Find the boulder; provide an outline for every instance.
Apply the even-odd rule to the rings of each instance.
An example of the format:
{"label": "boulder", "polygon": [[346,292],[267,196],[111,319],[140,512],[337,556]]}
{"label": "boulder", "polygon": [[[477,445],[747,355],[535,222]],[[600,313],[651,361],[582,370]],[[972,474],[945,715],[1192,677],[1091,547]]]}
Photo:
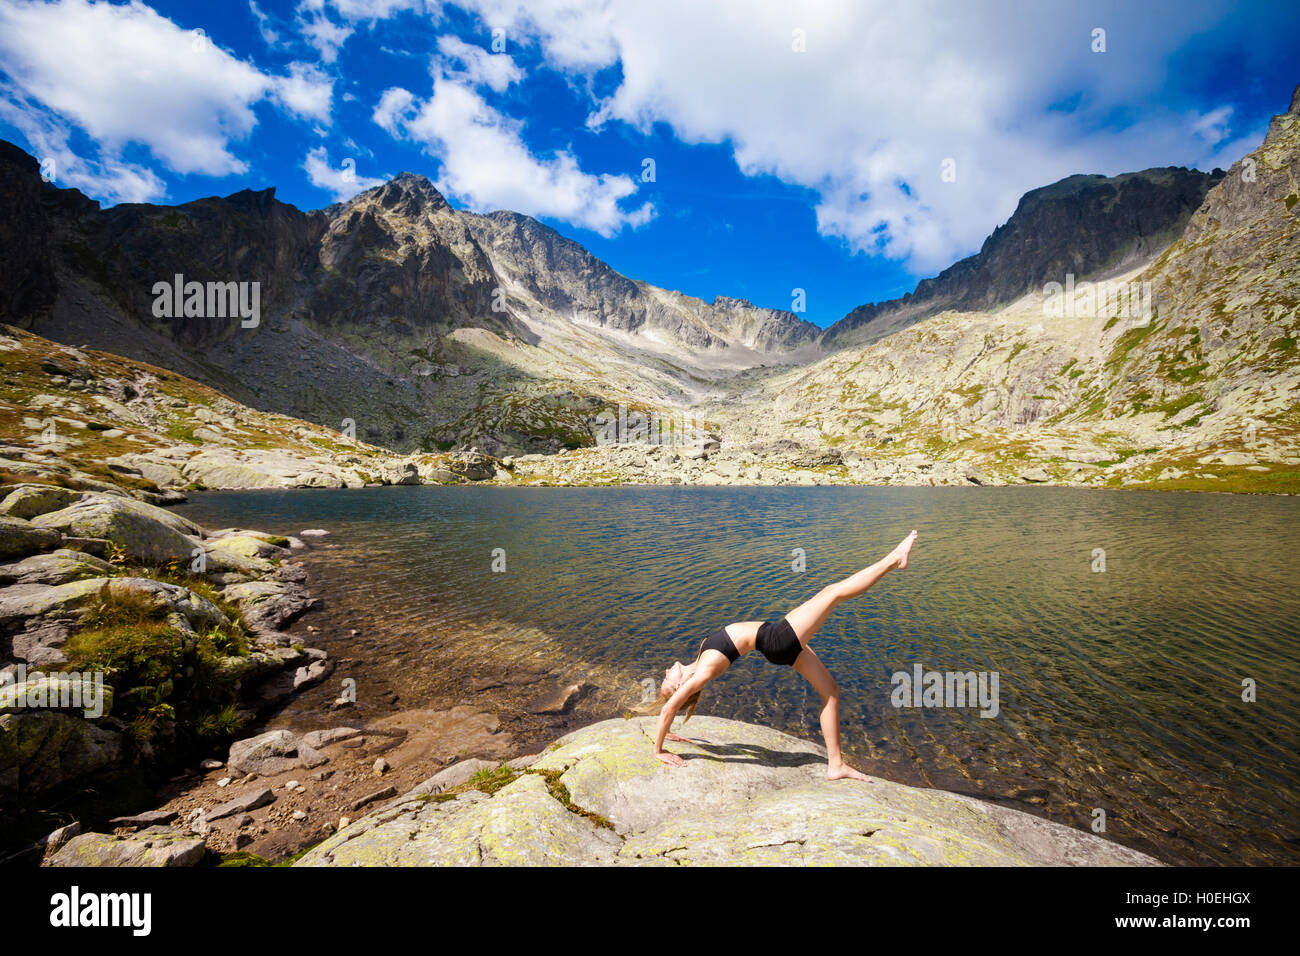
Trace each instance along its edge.
{"label": "boulder", "polygon": [[[437,792],[454,778],[449,771],[354,822],[303,856],[295,865],[736,865],[1155,865],[1155,859],[1087,832],[961,795],[887,782],[827,781],[824,748],[764,727],[698,715],[683,728],[693,743],[671,745],[686,765],[671,769],[653,757],[650,746],[656,718],[606,720],[562,737],[492,796],[470,789],[453,797]],[[558,800],[548,775],[566,789],[572,808]]]}
{"label": "boulder", "polygon": [[214,821],[262,807],[274,802],[276,798],[272,790],[265,788],[257,788],[248,791],[207,811],[204,816],[207,821]]}
{"label": "boulder", "polygon": [[284,556],[288,551],[266,541],[262,537],[250,534],[242,534],[215,538],[209,538],[202,542],[209,572],[220,572],[231,571],[251,576],[260,576],[272,573],[277,565],[270,559]]}
{"label": "boulder", "polygon": [[94,599],[104,585],[113,579],[100,577],[80,580],[58,585],[50,585],[38,583],[18,584],[0,589],[0,626],[11,627],[25,619],[39,617],[66,617],[78,615],[84,607]]}
{"label": "boulder", "polygon": [[153,866],[168,867],[193,866],[201,862],[206,854],[203,837],[162,826],[152,826],[140,832],[127,836],[93,833],[75,836],[56,851],[48,855],[41,865],[51,867],[130,867]]}
{"label": "boulder", "polygon": [[33,555],[15,563],[0,566],[0,588],[16,584],[34,584],[57,585],[92,577],[106,577],[114,570],[108,563],[92,555],[68,549],[57,549],[53,553]]}
{"label": "boulder", "polygon": [[530,704],[528,709],[534,714],[565,714],[592,689],[591,685],[581,682],[568,685],[543,694],[538,697]]}
{"label": "boulder", "polygon": [[491,770],[498,766],[498,762],[476,758],[457,761],[419,784],[406,795],[415,796],[440,793],[447,789],[463,784],[481,770]]}
{"label": "boulder", "polygon": [[200,536],[200,530],[196,525],[160,508],[132,499],[103,494],[87,494],[68,507],[40,515],[32,520],[33,527],[49,529],[71,537],[107,539],[136,559],[161,563],[176,560],[189,561],[196,545],[190,536]]}
{"label": "boulder", "polygon": [[85,492],[58,486],[39,484],[22,484],[5,488],[0,503],[0,515],[30,520],[36,516],[67,507],[81,498]]}
{"label": "boulder", "polygon": [[492,478],[495,474],[496,469],[494,461],[490,457],[475,453],[461,453],[453,457],[449,464],[450,470],[456,474],[471,481],[479,481]]}
{"label": "boulder", "polygon": [[30,794],[50,789],[64,782],[117,764],[122,758],[122,739],[119,733],[86,720],[77,715],[47,710],[22,710],[0,716],[0,794]]}
{"label": "boulder", "polygon": [[233,458],[229,453],[213,452],[203,452],[187,460],[181,467],[181,472],[185,480],[210,489],[229,489],[233,490],[277,488],[284,486],[284,480],[262,469]]}
{"label": "boulder", "polygon": [[229,768],[238,773],[255,773],[265,776],[270,776],[290,770],[304,768],[310,769],[325,763],[328,759],[287,730],[268,731],[256,737],[235,742],[231,746],[227,763]]}
{"label": "boulder", "polygon": [[182,620],[195,629],[219,626],[230,623],[225,614],[209,600],[183,586],[171,584],[147,578],[123,577],[124,578],[90,579],[107,585],[110,595],[120,595],[128,593],[146,596],[155,607],[163,611],[176,623]]}
{"label": "boulder", "polygon": [[152,810],[137,814],[112,818],[109,823],[117,827],[143,828],[158,825],[166,825],[175,820],[178,814],[173,810]]}
{"label": "boulder", "polygon": [[221,589],[222,597],[237,606],[244,621],[253,631],[278,631],[316,604],[317,599],[313,598],[304,586],[292,581],[266,580],[234,584]]}
{"label": "boulder", "polygon": [[113,688],[101,681],[97,683],[85,674],[74,674],[32,672],[22,683],[0,684],[0,714],[18,713],[38,709],[78,713],[89,719],[98,719],[111,713],[114,695]]}
{"label": "boulder", "polygon": [[312,731],[302,735],[301,740],[303,744],[317,750],[334,743],[353,738],[361,734],[360,730],[349,727],[338,727],[325,730]]}
{"label": "boulder", "polygon": [[49,528],[33,526],[30,522],[24,519],[5,516],[0,516],[0,559],[19,558],[58,547],[61,540],[60,532]]}

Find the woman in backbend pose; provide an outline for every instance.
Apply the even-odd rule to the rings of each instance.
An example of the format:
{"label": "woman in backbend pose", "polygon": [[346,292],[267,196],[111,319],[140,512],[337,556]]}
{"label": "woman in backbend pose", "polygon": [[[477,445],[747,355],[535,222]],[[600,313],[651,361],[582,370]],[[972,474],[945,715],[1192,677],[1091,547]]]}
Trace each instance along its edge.
{"label": "woman in backbend pose", "polygon": [[742,655],[757,649],[772,663],[791,666],[811,683],[822,699],[820,721],[828,756],[828,780],[847,778],[868,781],[869,777],[843,763],[839,741],[839,686],[808,644],[835,607],[841,602],[861,595],[891,569],[904,569],[918,532],[912,531],[887,557],[847,578],[825,588],[777,622],[735,622],[710,634],[702,642],[696,661],[688,666],[676,661],[666,672],[655,707],[660,711],[654,750],[655,757],[675,768],[685,765],[682,758],[663,749],[665,739],[690,743],[686,738],[668,732],[676,713],[685,705],[688,720],[694,711],[703,687]]}

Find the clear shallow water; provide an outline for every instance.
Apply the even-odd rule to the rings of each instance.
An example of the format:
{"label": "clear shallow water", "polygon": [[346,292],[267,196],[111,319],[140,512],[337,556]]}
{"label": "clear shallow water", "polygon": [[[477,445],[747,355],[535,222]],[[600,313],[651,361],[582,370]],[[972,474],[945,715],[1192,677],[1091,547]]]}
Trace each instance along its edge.
{"label": "clear shallow water", "polygon": [[[399,693],[402,708],[469,701],[484,685],[549,677],[595,684],[568,723],[611,717],[641,698],[640,680],[658,680],[672,660],[693,661],[701,637],[722,623],[777,618],[824,585],[882,557],[913,526],[921,532],[911,565],[835,612],[812,644],[841,686],[844,749],[867,772],[992,799],[1086,830],[1097,807],[1107,813],[1106,835],[1171,863],[1292,864],[1300,861],[1300,691],[1300,498],[1039,488],[973,489],[858,488],[556,488],[394,487],[362,490],[204,493],[178,510],[210,527],[241,526],[288,534],[319,526],[332,532],[308,558],[337,627],[358,626],[359,694],[369,679]],[[799,675],[753,654],[741,659],[705,691],[699,712],[764,723],[818,741],[817,696]],[[932,670],[998,672],[1000,712],[990,720],[973,708],[894,708],[890,676],[918,664]],[[484,706],[522,715],[523,690]],[[1258,702],[1242,703],[1242,679],[1257,681]],[[494,548],[505,548],[506,573],[491,572]],[[791,570],[796,547],[806,552],[806,573]],[[1096,548],[1105,549],[1105,573],[1092,571]],[[325,643],[336,658],[349,650]]]}

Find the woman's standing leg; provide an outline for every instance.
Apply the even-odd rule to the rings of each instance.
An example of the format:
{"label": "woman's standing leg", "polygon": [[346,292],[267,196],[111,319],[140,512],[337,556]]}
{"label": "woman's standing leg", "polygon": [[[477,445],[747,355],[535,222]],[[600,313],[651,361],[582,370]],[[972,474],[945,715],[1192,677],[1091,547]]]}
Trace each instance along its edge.
{"label": "woman's standing leg", "polygon": [[809,680],[821,697],[820,725],[827,749],[828,761],[828,780],[847,778],[870,782],[869,777],[847,765],[843,762],[839,738],[839,686],[824,665],[810,647],[805,646],[793,664],[793,668]]}

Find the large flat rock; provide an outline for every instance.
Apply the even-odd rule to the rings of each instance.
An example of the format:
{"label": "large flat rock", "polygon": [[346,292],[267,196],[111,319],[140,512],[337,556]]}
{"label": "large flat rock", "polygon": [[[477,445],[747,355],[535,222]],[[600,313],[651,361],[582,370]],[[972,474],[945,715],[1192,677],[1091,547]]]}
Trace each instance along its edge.
{"label": "large flat rock", "polygon": [[[764,727],[719,718],[695,717],[684,728],[693,743],[671,745],[687,764],[673,769],[654,759],[650,746],[656,718],[606,720],[564,736],[493,796],[472,790],[454,797],[426,792],[411,793],[362,818],[306,854],[296,865],[576,865],[1159,865],[1153,858],[1083,831],[961,795],[902,785],[876,778],[871,782],[827,781],[822,747]],[[548,775],[566,788],[574,809],[566,808],[547,784]]]}

